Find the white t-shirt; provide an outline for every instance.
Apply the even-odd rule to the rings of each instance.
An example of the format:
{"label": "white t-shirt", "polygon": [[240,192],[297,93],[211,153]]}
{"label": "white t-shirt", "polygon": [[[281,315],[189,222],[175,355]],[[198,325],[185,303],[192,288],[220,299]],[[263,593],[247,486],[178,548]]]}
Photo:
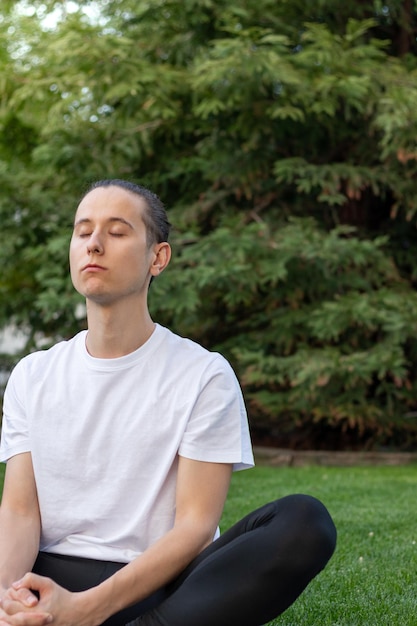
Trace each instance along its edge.
{"label": "white t-shirt", "polygon": [[219,354],[210,352],[158,325],[149,340],[134,353],[115,359],[94,359],[85,348],[86,331],[45,351],[33,353],[21,360],[12,372],[5,392],[0,462],[20,453],[31,452],[42,520],[41,551],[128,563],[173,527],[175,512],[175,492],[178,455],[199,461],[233,463],[235,470],[252,467],[253,460],[245,408],[238,382],[228,362]]}

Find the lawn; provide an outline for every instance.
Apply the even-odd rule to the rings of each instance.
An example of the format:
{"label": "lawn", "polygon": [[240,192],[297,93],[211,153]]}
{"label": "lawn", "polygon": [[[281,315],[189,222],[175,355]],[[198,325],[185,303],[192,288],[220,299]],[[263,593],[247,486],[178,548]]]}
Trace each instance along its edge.
{"label": "lawn", "polygon": [[417,466],[356,468],[327,468],[314,466],[302,468],[270,468],[262,467],[234,475],[232,488],[223,517],[223,529],[250,510],[275,497],[297,492],[309,493],[321,499],[330,510],[338,530],[338,544],[335,554],[327,567],[310,585],[293,606],[270,624],[278,626],[417,626]]}
{"label": "lawn", "polygon": [[[222,528],[225,529],[246,513],[270,500],[291,493],[302,492],[317,496],[327,505],[335,521],[339,534],[337,550],[327,568],[315,579],[292,607],[283,615],[269,624],[276,626],[417,626],[417,466],[386,467],[329,468],[314,466],[297,468],[273,468],[261,467],[234,475],[231,489],[222,520]],[[0,465],[0,479],[3,473]]]}

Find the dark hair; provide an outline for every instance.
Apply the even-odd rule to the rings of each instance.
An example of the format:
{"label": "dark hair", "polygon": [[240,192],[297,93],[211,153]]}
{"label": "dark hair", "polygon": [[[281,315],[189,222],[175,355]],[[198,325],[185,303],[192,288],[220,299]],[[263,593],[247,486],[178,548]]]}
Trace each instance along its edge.
{"label": "dark hair", "polygon": [[148,245],[168,241],[171,225],[168,219],[163,203],[157,195],[145,187],[132,182],[120,179],[104,179],[92,183],[84,194],[83,198],[93,190],[97,188],[115,186],[121,188],[142,198],[145,202],[147,210],[143,213],[143,219],[146,228]]}

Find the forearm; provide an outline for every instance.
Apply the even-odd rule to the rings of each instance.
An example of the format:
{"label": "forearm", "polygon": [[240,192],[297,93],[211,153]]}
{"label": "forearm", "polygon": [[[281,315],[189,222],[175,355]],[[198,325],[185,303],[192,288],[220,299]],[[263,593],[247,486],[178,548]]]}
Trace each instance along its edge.
{"label": "forearm", "polygon": [[184,525],[173,529],[152,546],[148,550],[108,579],[96,587],[78,595],[77,601],[83,606],[82,612],[91,615],[93,624],[100,624],[111,615],[147,597],[171,581],[182,572],[192,559],[211,541],[212,537],[205,536],[201,531],[197,532],[194,524]]}
{"label": "forearm", "polygon": [[0,598],[5,589],[9,588],[11,584],[23,576],[26,572],[31,571],[39,550],[40,524],[36,516],[27,516],[13,513],[6,507],[0,506]]}
{"label": "forearm", "polygon": [[143,554],[98,586],[80,594],[79,600],[84,603],[83,608],[92,618],[87,626],[96,626],[113,614],[144,599],[176,578],[187,566],[212,540],[221,516],[230,481],[232,466],[228,464],[199,462],[180,456],[178,468],[176,502],[176,514],[174,527],[158,541],[147,549]]}

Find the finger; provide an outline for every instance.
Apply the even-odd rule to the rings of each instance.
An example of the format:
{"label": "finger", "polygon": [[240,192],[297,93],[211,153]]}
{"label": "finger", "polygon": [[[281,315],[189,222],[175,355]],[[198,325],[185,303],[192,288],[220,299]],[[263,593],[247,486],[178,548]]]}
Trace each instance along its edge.
{"label": "finger", "polygon": [[50,582],[48,578],[29,572],[23,576],[20,580],[16,581],[11,585],[15,590],[24,588],[37,590],[46,583]]}
{"label": "finger", "polygon": [[12,599],[21,603],[26,607],[33,608],[38,603],[38,599],[36,595],[30,590],[25,588],[17,589],[17,590],[12,587],[8,591],[5,598]]}
{"label": "finger", "polygon": [[53,619],[51,614],[41,612],[37,613],[31,612],[22,612],[9,616],[0,616],[0,626],[45,626],[51,623]]}
{"label": "finger", "polygon": [[53,587],[53,581],[49,578],[37,575],[30,572],[26,574],[23,578],[13,583],[12,587],[16,590],[26,589],[29,593],[30,592],[36,591],[40,593],[49,590]]}
{"label": "finger", "polygon": [[2,606],[1,604],[3,610],[8,616],[13,615],[19,613],[30,612],[34,610],[29,607],[27,607],[19,601],[7,597],[2,599]]}

